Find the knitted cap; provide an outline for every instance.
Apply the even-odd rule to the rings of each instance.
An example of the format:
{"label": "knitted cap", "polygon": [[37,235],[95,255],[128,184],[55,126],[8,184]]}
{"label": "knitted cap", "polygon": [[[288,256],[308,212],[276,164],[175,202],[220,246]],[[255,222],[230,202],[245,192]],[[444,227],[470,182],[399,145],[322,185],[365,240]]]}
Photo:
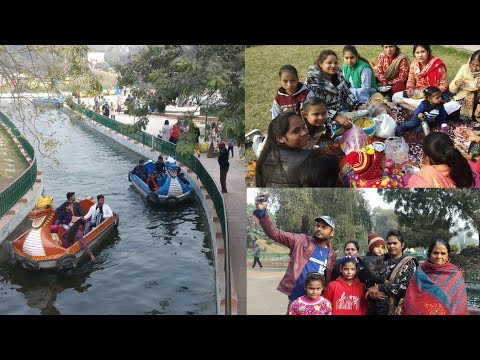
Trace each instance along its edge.
{"label": "knitted cap", "polygon": [[377,234],[376,233],[372,233],[368,235],[368,248],[369,252],[372,252],[373,248],[379,245],[384,245],[385,249],[386,247],[386,243],[384,239]]}
{"label": "knitted cap", "polygon": [[375,150],[370,154],[363,151],[351,151],[346,157],[347,162],[352,166],[353,170],[357,176],[361,179],[367,180],[376,179],[382,175],[382,169],[381,165],[382,161],[382,154]]}

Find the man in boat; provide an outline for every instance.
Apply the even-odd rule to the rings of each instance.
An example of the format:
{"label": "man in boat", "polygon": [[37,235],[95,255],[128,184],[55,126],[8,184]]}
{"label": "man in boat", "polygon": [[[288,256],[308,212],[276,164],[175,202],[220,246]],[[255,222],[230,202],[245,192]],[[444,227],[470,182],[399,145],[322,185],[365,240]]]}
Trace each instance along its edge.
{"label": "man in boat", "polygon": [[146,182],[148,179],[148,170],[145,166],[144,164],[145,162],[142,158],[140,161],[139,159],[139,163],[131,172],[132,174],[136,174],[139,178]]}
{"label": "man in boat", "polygon": [[55,213],[59,213],[62,211],[64,211],[69,204],[73,204],[73,215],[77,217],[81,217],[85,215],[85,214],[80,205],[78,202],[76,202],[75,192],[68,192],[66,195],[67,201],[65,202],[55,210]]}
{"label": "man in boat", "polygon": [[97,226],[105,219],[113,216],[113,213],[110,207],[105,203],[105,199],[103,195],[97,195],[97,204],[92,205],[89,210],[87,214],[83,218],[86,220],[91,219],[86,225],[84,235],[87,235],[93,228]]}
{"label": "man in boat", "polygon": [[165,164],[161,155],[159,155],[157,160],[155,164],[155,171],[159,177],[164,174],[165,174]]}

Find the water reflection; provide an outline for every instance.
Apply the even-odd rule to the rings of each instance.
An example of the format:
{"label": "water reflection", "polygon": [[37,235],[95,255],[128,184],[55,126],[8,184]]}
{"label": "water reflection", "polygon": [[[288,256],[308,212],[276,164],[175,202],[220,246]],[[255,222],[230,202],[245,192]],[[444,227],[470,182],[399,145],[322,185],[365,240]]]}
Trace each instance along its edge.
{"label": "water reflection", "polygon": [[[43,166],[45,195],[53,195],[55,207],[64,201],[66,192],[75,191],[78,199],[91,195],[103,194],[107,203],[119,216],[119,227],[108,234],[106,240],[94,251],[97,263],[83,263],[71,273],[63,275],[43,271],[36,273],[25,270],[20,266],[10,266],[4,253],[0,262],[0,302],[2,306],[1,314],[216,314],[216,300],[215,273],[211,240],[205,215],[198,199],[175,208],[164,208],[156,209],[148,207],[142,196],[127,180],[127,174],[142,157],[86,126],[65,122],[55,123],[54,131],[59,138],[69,139],[60,149],[58,157],[62,164],[60,168],[53,169]],[[53,126],[44,123],[44,129],[47,133]],[[31,221],[23,225],[30,228]],[[36,124],[41,127],[40,118]]]}

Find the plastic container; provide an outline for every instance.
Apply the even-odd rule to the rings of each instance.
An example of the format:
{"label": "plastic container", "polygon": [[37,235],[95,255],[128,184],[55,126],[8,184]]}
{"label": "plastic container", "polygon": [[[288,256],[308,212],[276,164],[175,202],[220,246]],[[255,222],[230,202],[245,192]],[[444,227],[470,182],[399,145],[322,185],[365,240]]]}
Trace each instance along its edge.
{"label": "plastic container", "polygon": [[[353,122],[355,125],[361,127],[365,133],[371,137],[374,135],[376,127],[376,122],[373,118],[367,117],[362,117],[355,119]],[[372,125],[363,127],[358,125],[358,122],[363,119],[368,119],[372,121]]]}

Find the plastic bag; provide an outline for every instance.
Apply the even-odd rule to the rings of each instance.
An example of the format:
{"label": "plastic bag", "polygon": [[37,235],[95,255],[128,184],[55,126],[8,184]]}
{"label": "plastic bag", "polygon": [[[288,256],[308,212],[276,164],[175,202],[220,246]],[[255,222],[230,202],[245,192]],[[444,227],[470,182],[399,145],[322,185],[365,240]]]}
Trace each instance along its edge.
{"label": "plastic bag", "polygon": [[385,151],[386,159],[390,159],[396,164],[400,164],[408,161],[409,146],[408,145],[403,137],[390,137],[384,141],[386,146]]}
{"label": "plastic bag", "polygon": [[345,132],[345,133],[341,138],[338,143],[343,152],[347,155],[352,151],[357,151],[362,148],[370,144],[371,140],[369,136],[363,131],[363,129],[357,126],[353,126],[352,128]]}
{"label": "plastic bag", "polygon": [[383,138],[387,138],[395,135],[395,129],[397,125],[396,121],[389,115],[385,113],[374,118],[376,122],[376,128],[375,135],[378,137]]}
{"label": "plastic bag", "polygon": [[386,114],[387,112],[383,103],[380,104],[374,103],[369,105],[368,104],[367,108],[369,115],[369,116],[374,117],[378,116],[382,114]]}

